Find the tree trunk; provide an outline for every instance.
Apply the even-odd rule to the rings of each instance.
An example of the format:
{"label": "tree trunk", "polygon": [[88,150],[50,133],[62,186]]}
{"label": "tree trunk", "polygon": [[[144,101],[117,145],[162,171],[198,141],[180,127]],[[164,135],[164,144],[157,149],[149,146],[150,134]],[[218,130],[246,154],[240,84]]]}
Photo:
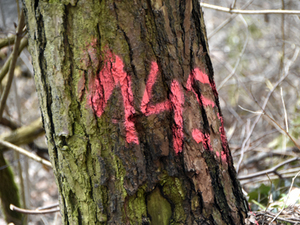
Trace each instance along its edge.
{"label": "tree trunk", "polygon": [[165,0],[119,1],[115,0],[99,1],[52,1],[24,0],[30,38],[30,44],[35,74],[36,85],[49,147],[49,151],[61,197],[60,205],[64,224],[219,224],[243,224],[247,213],[247,203],[243,197],[226,139],[217,93],[213,78],[213,70],[209,56],[203,17],[198,0]]}

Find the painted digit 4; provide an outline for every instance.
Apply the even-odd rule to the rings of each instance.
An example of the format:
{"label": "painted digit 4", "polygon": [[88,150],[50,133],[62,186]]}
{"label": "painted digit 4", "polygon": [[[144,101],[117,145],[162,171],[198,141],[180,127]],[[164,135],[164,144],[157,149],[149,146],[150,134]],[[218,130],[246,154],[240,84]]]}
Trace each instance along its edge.
{"label": "painted digit 4", "polygon": [[129,75],[124,71],[124,64],[120,57],[111,53],[112,52],[107,52],[106,56],[106,60],[104,61],[104,65],[103,69],[99,73],[97,79],[94,80],[94,82],[90,83],[89,88],[92,93],[88,97],[88,102],[92,107],[95,111],[97,116],[100,117],[103,113],[106,105],[114,89],[118,85],[120,85],[122,95],[123,99],[125,122],[124,123],[126,131],[126,142],[131,143],[139,144],[137,133],[135,129],[134,122],[130,119],[135,112],[133,105],[133,95],[131,87],[131,79]]}

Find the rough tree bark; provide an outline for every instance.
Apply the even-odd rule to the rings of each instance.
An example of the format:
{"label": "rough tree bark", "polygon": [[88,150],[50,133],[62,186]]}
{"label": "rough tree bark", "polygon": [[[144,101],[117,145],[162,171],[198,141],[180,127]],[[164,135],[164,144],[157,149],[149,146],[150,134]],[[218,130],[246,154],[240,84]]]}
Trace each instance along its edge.
{"label": "rough tree bark", "polygon": [[24,0],[37,90],[49,147],[49,151],[61,197],[60,204],[64,224],[217,224],[243,224],[247,213],[247,204],[243,197],[230,154],[223,126],[223,121],[213,77],[213,69],[209,56],[203,17],[198,0],[85,1],[67,0],[62,1]]}

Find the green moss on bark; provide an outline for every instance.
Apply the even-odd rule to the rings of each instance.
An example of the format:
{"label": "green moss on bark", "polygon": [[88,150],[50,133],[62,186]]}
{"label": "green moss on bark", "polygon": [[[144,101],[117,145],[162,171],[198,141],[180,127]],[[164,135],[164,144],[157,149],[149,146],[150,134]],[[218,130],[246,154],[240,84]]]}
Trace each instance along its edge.
{"label": "green moss on bark", "polygon": [[128,197],[128,200],[126,201],[126,205],[124,209],[125,216],[131,223],[132,224],[136,224],[138,220],[139,221],[147,220],[147,214],[146,195],[146,185],[140,187],[138,191],[132,196]]}
{"label": "green moss on bark", "polygon": [[173,206],[173,210],[171,224],[177,224],[184,223],[186,220],[186,212],[184,211],[183,202],[186,198],[186,194],[185,191],[182,186],[182,183],[179,178],[173,177],[172,177],[165,175],[161,182],[160,182],[162,186],[162,191],[164,195]]}
{"label": "green moss on bark", "polygon": [[22,214],[18,212],[10,210],[10,204],[12,204],[18,207],[21,207],[20,203],[19,192],[18,188],[15,182],[14,181],[14,175],[12,170],[7,163],[3,156],[3,154],[1,150],[0,152],[0,176],[1,180],[0,185],[0,192],[1,206],[5,219],[7,223],[13,223],[17,225],[21,224],[22,216]]}
{"label": "green moss on bark", "polygon": [[172,211],[170,203],[162,196],[159,188],[157,187],[147,198],[147,206],[148,212],[151,218],[151,224],[154,225],[166,225],[170,224],[170,219],[172,215]]}

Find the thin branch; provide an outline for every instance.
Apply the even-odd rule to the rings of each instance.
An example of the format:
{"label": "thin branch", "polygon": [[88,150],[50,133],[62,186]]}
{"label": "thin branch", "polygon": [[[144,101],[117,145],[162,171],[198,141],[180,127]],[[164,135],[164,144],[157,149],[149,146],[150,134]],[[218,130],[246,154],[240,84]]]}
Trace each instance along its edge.
{"label": "thin branch", "polygon": [[17,5],[18,19],[20,19],[20,7],[19,0],[16,0]]}
{"label": "thin branch", "polygon": [[282,88],[281,86],[281,98],[283,107],[285,122],[285,127],[287,132],[289,132],[288,119],[288,118],[285,102],[283,97],[283,93]]}
{"label": "thin branch", "polygon": [[223,86],[235,73],[242,57],[246,49],[248,43],[249,35],[249,31],[247,22],[245,20],[242,15],[239,15],[241,18],[246,28],[246,39],[244,43],[242,51],[241,51],[235,64],[234,68],[230,74],[224,79],[220,85],[219,84],[218,91],[223,87]]}
{"label": "thin branch", "polygon": [[8,127],[13,130],[17,129],[19,126],[18,124],[6,118],[2,117],[0,121],[0,124],[4,126]]}
{"label": "thin branch", "polygon": [[215,5],[204,3],[200,3],[200,6],[204,8],[213,9],[219,11],[235,14],[297,14],[295,15],[299,14],[300,16],[300,10],[245,10],[233,9],[225,7]]}
{"label": "thin branch", "polygon": [[[261,108],[254,96],[252,95],[254,100],[259,106],[264,113],[265,113],[265,109],[270,97],[280,83],[288,76],[290,67],[295,61],[297,58],[299,54],[300,48],[297,47],[291,60],[287,60],[289,61],[287,62],[283,72],[283,76],[280,78],[269,92],[264,102],[262,107]],[[259,114],[256,118],[249,132],[242,145],[241,153],[242,151],[243,153],[246,149],[245,150],[246,145],[250,139],[256,125],[260,119],[263,114]],[[265,115],[274,122],[284,131],[297,147],[298,148],[300,149],[299,147],[293,138],[283,129],[280,126],[276,121],[266,114]],[[240,165],[242,162],[243,158],[243,154],[241,154],[241,156],[237,164],[236,169],[237,173],[238,173]]]}
{"label": "thin branch", "polygon": [[[284,157],[282,156],[289,157],[295,157],[298,153],[293,152],[298,149],[295,147],[285,148],[286,151],[283,154],[283,149],[275,149],[277,150],[272,149],[268,149],[268,150],[254,155],[244,160],[244,165],[249,165],[260,162],[265,159],[269,157]],[[251,149],[254,151],[260,151],[260,149]],[[246,167],[244,166],[245,167],[240,167],[242,168]]]}
{"label": "thin branch", "polygon": [[0,10],[3,23],[3,27],[6,28],[6,22],[3,10],[3,7],[4,3],[3,5],[1,0],[0,1]]}
{"label": "thin branch", "polygon": [[[1,83],[3,79],[7,73],[9,69],[10,63],[13,57],[13,55],[12,53],[6,61],[0,72],[0,81]],[[28,38],[24,38],[21,42],[20,46],[19,47],[19,51],[18,53],[19,55],[28,44]]]}
{"label": "thin branch", "polygon": [[284,173],[279,173],[280,177],[280,179],[278,175],[269,175],[269,178],[262,177],[258,177],[246,180],[241,180],[240,182],[242,186],[248,184],[253,184],[251,185],[258,183],[267,182],[270,180],[268,179],[274,180],[278,180],[278,179],[282,180],[292,178],[297,174],[295,173],[290,174]]}
{"label": "thin branch", "polygon": [[35,209],[37,210],[31,210],[20,208],[11,204],[10,207],[11,210],[14,211],[19,212],[25,214],[46,214],[59,212],[61,210],[58,208],[51,209],[45,210],[41,210]]}
{"label": "thin branch", "polygon": [[37,210],[43,210],[52,208],[59,207],[59,203],[56,203],[51,205],[40,207],[38,207]]}
{"label": "thin branch", "polygon": [[[282,70],[284,65],[285,51],[285,41],[284,43],[285,39],[285,16],[283,13],[281,16],[281,31],[282,35],[281,33],[282,39],[282,53],[280,61],[280,71]],[[280,9],[285,10],[285,7],[284,0],[281,0],[282,4],[282,8]]]}
{"label": "thin branch", "polygon": [[[43,126],[41,118],[38,118],[38,119],[27,125],[19,128],[13,131],[2,133],[0,136],[0,140],[3,140],[11,143],[16,145],[27,144],[31,143],[35,139],[39,136],[40,136],[45,133],[44,132]],[[4,150],[4,147],[0,146],[0,151]]]}
{"label": "thin branch", "polygon": [[4,91],[1,97],[0,104],[0,118],[2,118],[3,113],[6,103],[6,102],[9,92],[13,78],[14,72],[15,67],[18,55],[20,42],[23,36],[23,29],[25,25],[25,19],[24,12],[22,11],[18,26],[18,27],[15,40],[14,48],[12,54],[13,56],[12,60],[10,64],[8,78]]}
{"label": "thin branch", "polygon": [[236,2],[236,0],[233,0],[233,2],[230,7],[231,7],[231,9],[235,8]]}
{"label": "thin branch", "polygon": [[[230,15],[230,17],[223,21],[220,25],[207,35],[209,40],[212,36],[213,36],[229,23],[239,14],[232,14],[234,15]],[[251,0],[249,1],[244,5],[240,8],[243,9],[244,9],[248,7],[253,1],[254,0]]]}
{"label": "thin branch", "polygon": [[51,165],[50,161],[43,159],[40,157],[32,153],[31,153],[24,149],[10,143],[6,141],[0,140],[0,144],[6,147],[19,152],[24,155],[32,159],[45,165],[49,167],[52,167],[52,163]]}
{"label": "thin branch", "polygon": [[239,176],[238,179],[240,180],[244,180],[253,178],[261,176],[272,173],[276,173],[277,170],[284,165],[285,165],[298,160],[300,159],[300,157],[295,157],[291,159],[289,159],[269,169],[265,170],[255,173],[243,176]]}
{"label": "thin branch", "polygon": [[6,38],[0,39],[0,49],[7,46],[14,44],[15,38],[15,36],[11,36]]}

